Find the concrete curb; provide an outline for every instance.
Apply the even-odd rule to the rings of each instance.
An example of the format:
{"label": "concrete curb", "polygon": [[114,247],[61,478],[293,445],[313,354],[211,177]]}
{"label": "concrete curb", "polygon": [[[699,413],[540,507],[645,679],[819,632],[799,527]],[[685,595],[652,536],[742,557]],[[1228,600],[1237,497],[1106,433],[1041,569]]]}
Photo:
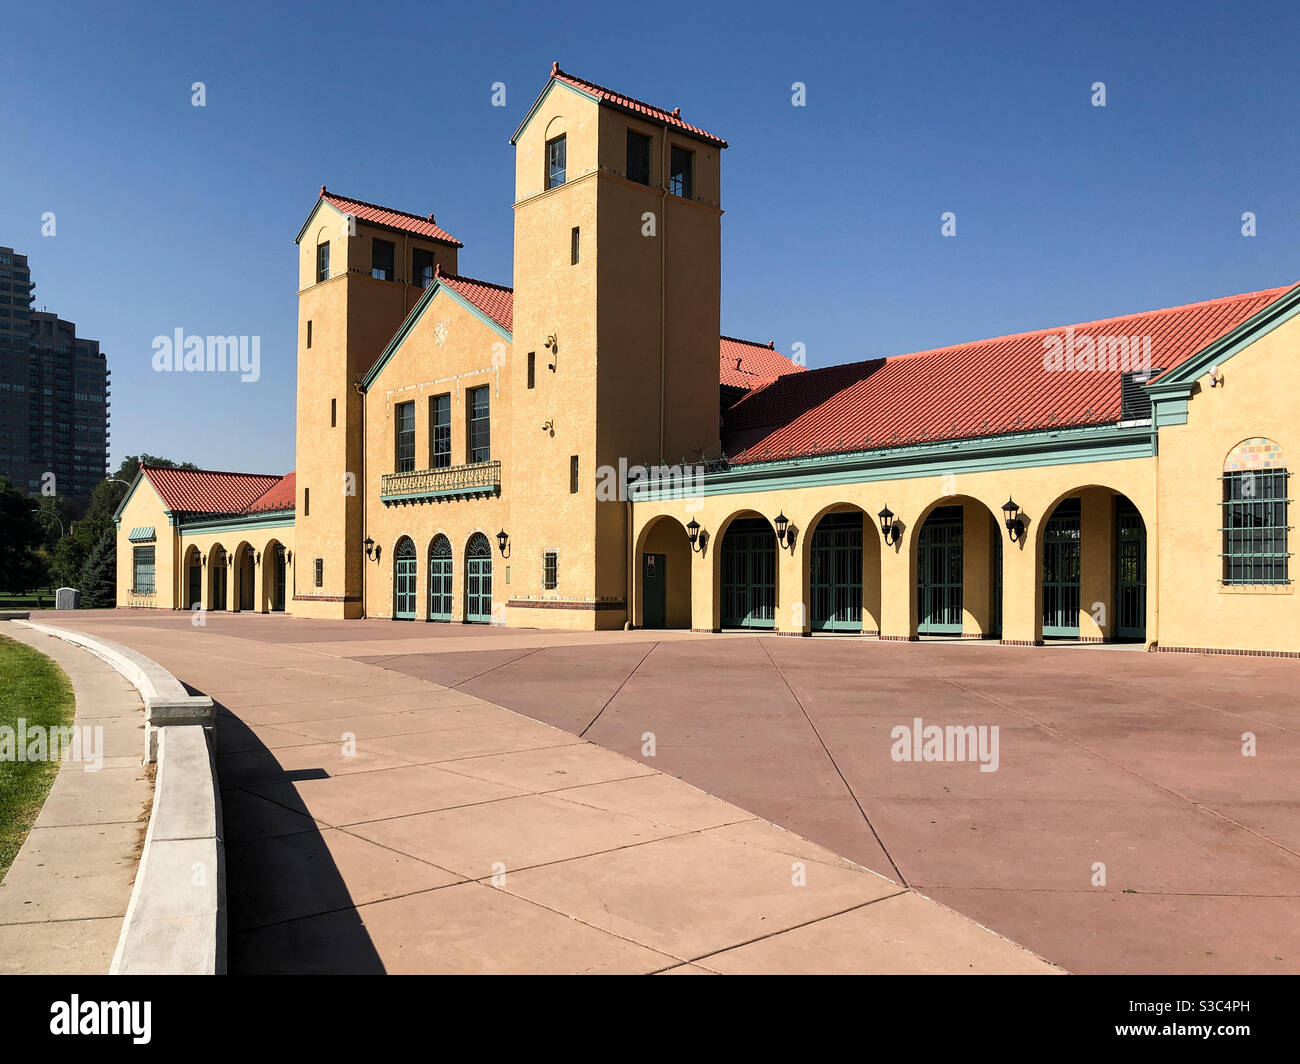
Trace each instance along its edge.
{"label": "concrete curb", "polygon": [[11,622],[75,644],[103,659],[138,689],[147,711],[145,762],[157,761],[153,807],[135,881],[109,974],[225,974],[227,921],[224,851],[220,803],[211,734],[216,712],[211,697],[190,695],[177,678],[156,662],[121,644],[61,628],[22,620]]}

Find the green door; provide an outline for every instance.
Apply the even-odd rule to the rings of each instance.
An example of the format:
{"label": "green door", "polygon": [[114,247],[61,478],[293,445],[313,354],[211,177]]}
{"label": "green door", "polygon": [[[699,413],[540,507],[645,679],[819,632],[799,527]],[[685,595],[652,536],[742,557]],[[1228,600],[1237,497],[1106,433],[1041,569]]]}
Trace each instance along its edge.
{"label": "green door", "polygon": [[1044,532],[1043,571],[1043,636],[1048,637],[1079,637],[1081,538],[1080,500],[1076,497],[1061,501],[1049,519]]}
{"label": "green door", "polygon": [[238,569],[238,580],[239,590],[238,607],[240,611],[254,611],[254,563],[250,550],[241,560]]}
{"label": "green door", "polygon": [[492,560],[490,543],[483,534],[477,533],[470,539],[466,552],[466,592],[465,623],[489,624],[492,618]]}
{"label": "green door", "polygon": [[212,571],[213,593],[213,600],[210,609],[214,611],[222,611],[226,609],[227,598],[228,568],[224,565],[218,564],[214,562]]}
{"label": "green door", "polygon": [[643,557],[642,576],[643,602],[643,627],[650,629],[664,628],[666,624],[666,554],[644,553]]}
{"label": "green door", "polygon": [[428,620],[446,622],[451,620],[452,607],[453,563],[451,544],[445,536],[438,535],[430,546],[429,565],[429,603]]}
{"label": "green door", "polygon": [[843,631],[862,632],[863,548],[863,514],[859,512],[828,514],[821,519],[813,536],[810,553],[811,629],[815,631]]}
{"label": "green door", "polygon": [[277,547],[271,554],[270,562],[274,567],[273,595],[272,610],[278,612],[284,612],[286,601],[286,564],[282,552],[283,548]]}
{"label": "green door", "polygon": [[193,609],[200,608],[202,604],[202,566],[195,555],[188,568],[188,596],[185,608]]}
{"label": "green door", "polygon": [[960,635],[962,631],[963,591],[963,507],[938,507],[928,517],[919,535],[917,565],[918,633],[932,635]]}
{"label": "green door", "polygon": [[1144,522],[1135,506],[1126,498],[1121,498],[1117,507],[1116,569],[1117,581],[1116,598],[1117,612],[1117,634],[1120,639],[1145,640],[1146,570],[1146,535]]}
{"label": "green door", "polygon": [[737,628],[773,629],[775,620],[776,535],[770,525],[762,518],[734,520],[724,535],[721,550],[722,582],[722,627]]}
{"label": "green door", "polygon": [[394,619],[411,620],[415,619],[416,591],[416,553],[414,544],[408,537],[403,537],[399,542],[394,553]]}

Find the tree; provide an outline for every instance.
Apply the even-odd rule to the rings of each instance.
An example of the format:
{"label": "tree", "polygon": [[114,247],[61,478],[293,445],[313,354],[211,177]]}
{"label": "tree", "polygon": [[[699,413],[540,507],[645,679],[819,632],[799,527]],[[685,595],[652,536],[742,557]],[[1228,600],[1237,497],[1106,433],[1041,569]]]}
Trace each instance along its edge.
{"label": "tree", "polygon": [[87,559],[80,579],[81,601],[81,608],[113,608],[116,604],[116,531],[111,526],[103,533]]}
{"label": "tree", "polygon": [[45,579],[45,569],[37,550],[42,545],[43,535],[41,527],[32,511],[32,497],[13,488],[6,478],[0,477],[0,591],[14,593],[26,592],[41,586]]}

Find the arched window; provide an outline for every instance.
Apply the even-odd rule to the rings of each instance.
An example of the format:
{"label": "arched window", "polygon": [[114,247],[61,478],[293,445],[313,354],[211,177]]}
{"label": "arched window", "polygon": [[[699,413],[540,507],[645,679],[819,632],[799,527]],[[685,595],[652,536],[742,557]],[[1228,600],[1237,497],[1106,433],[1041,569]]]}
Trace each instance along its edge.
{"label": "arched window", "polygon": [[445,535],[439,534],[431,542],[429,550],[429,601],[428,621],[450,621],[452,612],[453,561],[451,543]]}
{"label": "arched window", "polygon": [[1224,464],[1222,480],[1222,583],[1236,585],[1288,584],[1288,474],[1282,450],[1278,444],[1264,437],[1241,441],[1228,455]]}
{"label": "arched window", "polygon": [[409,537],[402,537],[398,542],[394,551],[394,618],[410,620],[415,618],[416,596],[416,561],[417,557],[415,545]]}

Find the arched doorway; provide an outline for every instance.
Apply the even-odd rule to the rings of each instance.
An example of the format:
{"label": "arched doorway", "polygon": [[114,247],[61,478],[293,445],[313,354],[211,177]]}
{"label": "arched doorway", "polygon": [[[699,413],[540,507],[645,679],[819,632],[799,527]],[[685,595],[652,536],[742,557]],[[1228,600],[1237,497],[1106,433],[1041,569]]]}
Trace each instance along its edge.
{"label": "arched doorway", "polygon": [[664,516],[653,521],[643,533],[640,552],[640,616],[635,620],[639,627],[650,629],[689,629],[692,622],[692,550],[686,530],[676,518]]}
{"label": "arched doorway", "polygon": [[860,509],[827,513],[818,521],[811,538],[809,560],[809,625],[813,632],[861,632],[863,628],[863,574],[864,514]]}
{"label": "arched doorway", "polygon": [[453,573],[453,557],[451,543],[445,535],[439,534],[432,541],[429,548],[428,567],[429,604],[427,620],[431,621],[450,622],[452,615]]}
{"label": "arched doorway", "polygon": [[203,571],[202,558],[197,547],[190,547],[186,553],[185,578],[186,595],[183,608],[193,610],[203,609]]}
{"label": "arched doorway", "polygon": [[721,627],[728,628],[774,629],[775,623],[777,557],[777,540],[773,528],[763,517],[737,518],[729,524],[723,536],[720,554],[721,576]]}
{"label": "arched doorway", "polygon": [[1081,574],[1082,546],[1081,501],[1079,497],[1071,497],[1062,500],[1054,509],[1046,524],[1043,535],[1042,587],[1043,619],[1042,633],[1045,638],[1078,638],[1080,634]]}
{"label": "arched doorway", "polygon": [[208,611],[225,611],[227,607],[229,566],[230,560],[228,553],[221,544],[217,544],[210,550],[208,562],[210,591]]}
{"label": "arched doorway", "polygon": [[235,570],[236,590],[235,609],[242,612],[252,612],[255,608],[255,577],[256,553],[251,544],[241,543],[236,549],[233,560]]}
{"label": "arched doorway", "polygon": [[415,545],[409,537],[403,536],[398,541],[394,551],[394,597],[393,618],[400,620],[414,620],[416,609],[416,569],[417,555]]}
{"label": "arched doorway", "polygon": [[286,549],[282,543],[272,539],[263,552],[264,601],[269,612],[281,612],[285,611],[286,595]]}
{"label": "arched doorway", "polygon": [[1125,496],[1119,496],[1116,509],[1116,634],[1120,640],[1145,641],[1146,631],[1146,556],[1147,544],[1145,523],[1135,505]]}
{"label": "arched doorway", "polygon": [[465,623],[489,624],[492,618],[492,560],[491,547],[485,535],[476,532],[467,543],[465,563]]}

